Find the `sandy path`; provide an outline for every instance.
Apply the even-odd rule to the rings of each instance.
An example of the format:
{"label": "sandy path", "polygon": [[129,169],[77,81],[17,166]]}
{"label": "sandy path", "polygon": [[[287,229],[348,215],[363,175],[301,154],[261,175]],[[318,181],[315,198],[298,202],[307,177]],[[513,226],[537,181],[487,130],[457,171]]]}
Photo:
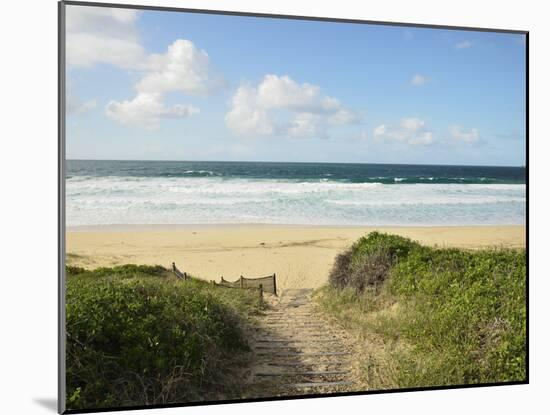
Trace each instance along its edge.
{"label": "sandy path", "polygon": [[352,367],[356,360],[353,356],[355,348],[344,331],[327,320],[317,312],[311,302],[312,289],[291,289],[283,292],[280,299],[265,314],[260,320],[259,326],[252,328],[251,343],[253,351],[253,361],[248,381],[248,388],[261,396],[282,396],[313,393],[317,394],[341,392],[358,389]]}

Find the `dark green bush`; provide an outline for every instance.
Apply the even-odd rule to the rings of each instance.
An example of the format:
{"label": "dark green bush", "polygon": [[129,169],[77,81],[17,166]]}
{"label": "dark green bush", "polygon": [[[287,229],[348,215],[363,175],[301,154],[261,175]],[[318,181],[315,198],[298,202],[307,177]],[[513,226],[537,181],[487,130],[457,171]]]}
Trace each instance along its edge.
{"label": "dark green bush", "polygon": [[413,249],[417,249],[420,245],[406,238],[394,235],[390,235],[372,231],[368,236],[360,238],[350,249],[337,256],[329,277],[329,283],[336,288],[352,287],[358,292],[363,292],[366,288],[380,285],[388,276],[391,266],[400,259],[405,258]]}
{"label": "dark green bush", "polygon": [[239,312],[253,312],[257,304],[257,296],[245,290],[227,290],[197,280],[179,281],[171,278],[164,268],[129,265],[110,269],[102,268],[94,271],[70,270],[67,285],[67,396],[69,409],[77,409],[190,401],[208,399],[207,390],[221,392],[219,386],[211,387],[221,378],[232,356],[248,350],[247,342],[241,330]]}
{"label": "dark green bush", "polygon": [[333,266],[329,275],[329,281],[330,285],[336,288],[341,289],[351,285],[351,278],[352,274],[351,269],[352,251],[353,250],[349,249],[344,252],[336,256]]}
{"label": "dark green bush", "polygon": [[361,259],[355,262],[352,267],[351,279],[350,284],[358,292],[362,292],[368,287],[378,288],[388,277],[391,266],[396,260],[387,249],[373,250],[370,254],[361,256]]}

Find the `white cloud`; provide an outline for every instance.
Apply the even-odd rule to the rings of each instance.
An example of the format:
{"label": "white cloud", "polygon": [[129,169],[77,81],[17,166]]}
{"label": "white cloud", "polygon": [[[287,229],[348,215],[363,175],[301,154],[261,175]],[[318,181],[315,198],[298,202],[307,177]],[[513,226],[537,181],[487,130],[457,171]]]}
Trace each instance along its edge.
{"label": "white cloud", "polygon": [[299,84],[287,76],[282,76],[267,74],[257,86],[243,85],[238,88],[231,101],[231,108],[225,118],[226,126],[235,133],[241,135],[284,135],[294,137],[315,137],[326,136],[326,130],[331,125],[342,125],[356,122],[360,119],[357,114],[343,106],[338,99],[323,95],[319,86],[307,83]]}
{"label": "white cloud", "polygon": [[355,112],[345,108],[339,108],[332,114],[328,115],[327,122],[332,125],[338,125],[351,124],[359,122],[360,116]]}
{"label": "white cloud", "polygon": [[136,71],[143,75],[135,85],[136,95],[132,100],[110,101],[105,110],[107,116],[126,125],[156,129],[160,127],[160,120],[168,118],[185,118],[200,111],[194,106],[180,104],[168,108],[164,102],[164,94],[175,91],[190,95],[206,95],[223,83],[221,77],[214,76],[210,70],[209,58],[206,52],[197,48],[190,40],[176,39],[163,54],[148,54],[140,43],[136,22],[139,17],[139,12],[134,10],[83,6],[67,6],[67,63],[74,67],[88,67],[101,63]]}
{"label": "white cloud", "polygon": [[167,52],[163,54],[153,54],[148,57],[148,66],[151,70],[136,84],[136,88],[139,92],[154,93],[159,93],[173,91],[179,91],[191,95],[202,95],[207,93],[222,83],[221,79],[215,79],[210,72],[208,54],[203,50],[199,50],[190,40],[178,39],[169,46]]}
{"label": "white cloud", "polygon": [[383,124],[374,129],[373,134],[376,139],[383,140],[388,140],[415,145],[428,145],[434,143],[433,134],[427,127],[425,121],[417,118],[403,118],[398,125],[394,126]]}
{"label": "white cloud", "polygon": [[306,113],[298,113],[290,123],[289,127],[287,132],[290,137],[326,137],[326,132],[320,129],[321,125],[320,117],[318,114]]}
{"label": "white cloud", "polygon": [[473,43],[469,41],[465,40],[466,41],[462,41],[455,44],[455,48],[458,49],[467,49],[472,47],[473,45]]}
{"label": "white cloud", "polygon": [[222,83],[221,78],[212,77],[209,67],[209,58],[206,52],[198,49],[190,40],[178,39],[169,46],[166,53],[150,55],[148,59],[149,71],[145,71],[143,77],[134,85],[137,93],[133,99],[121,102],[111,101],[106,108],[106,114],[111,118],[126,125],[142,127],[150,130],[159,129],[161,119],[174,118],[185,118],[200,112],[198,108],[191,105],[183,105],[179,104],[169,108],[164,105],[163,98],[165,93],[177,91],[190,95],[204,95],[210,92]]}
{"label": "white cloud", "polygon": [[249,135],[253,134],[262,135],[271,135],[275,133],[275,128],[270,118],[266,109],[262,108],[256,104],[257,98],[257,90],[248,86],[240,86],[232,99],[232,109],[226,114],[225,121],[227,127],[234,132],[241,135]]}
{"label": "white cloud", "polygon": [[[138,19],[139,10],[116,8],[111,8],[88,6],[71,5],[66,8],[66,14],[67,18],[66,25],[66,30],[70,32],[79,31],[85,31],[90,29],[103,28],[102,32],[109,32],[113,34],[127,34],[126,27],[119,25],[131,25]],[[120,26],[114,25],[106,25],[106,23],[116,23]]]}
{"label": "white cloud", "polygon": [[474,143],[479,142],[480,138],[478,130],[475,128],[473,128],[468,131],[464,130],[458,124],[453,126],[449,127],[449,131],[453,139],[457,141],[466,143],[470,144]]}
{"label": "white cloud", "polygon": [[146,54],[140,43],[135,23],[139,16],[139,12],[135,10],[71,5],[66,8],[66,56],[67,64],[71,66],[90,67],[97,63],[111,64],[119,67],[132,69],[140,67],[145,61]]}
{"label": "white cloud", "polygon": [[386,134],[387,128],[385,124],[382,124],[374,129],[373,133],[374,137],[381,138],[383,138]]}
{"label": "white cloud", "polygon": [[[257,86],[257,96],[258,104],[266,108],[286,108],[297,111],[314,110],[321,108],[320,88],[318,86],[306,83],[300,85],[287,76],[266,75],[261,83]],[[326,96],[324,103],[327,108],[336,103]]]}
{"label": "white cloud", "polygon": [[419,74],[415,74],[409,82],[409,85],[414,86],[420,86],[426,84],[429,80],[429,78],[423,75]]}
{"label": "white cloud", "polygon": [[169,46],[166,53],[150,55],[148,59],[151,70],[145,72],[143,77],[136,83],[135,88],[138,94],[131,100],[126,100],[122,102],[110,101],[106,108],[106,114],[111,118],[126,125],[141,127],[151,130],[160,129],[160,120],[165,119],[185,118],[200,112],[198,108],[191,105],[183,105],[179,104],[171,107],[166,107],[163,101],[164,94],[173,91],[177,91],[190,95],[205,95],[222,83],[221,79],[213,77],[210,73],[208,56],[205,51],[197,49],[193,43],[188,40],[178,39]]}
{"label": "white cloud", "polygon": [[160,93],[143,93],[139,92],[133,100],[126,100],[121,102],[111,101],[106,107],[106,114],[113,119],[125,125],[137,126],[145,128],[149,130],[154,130],[160,128],[160,120],[165,119],[184,118],[199,112],[199,109],[189,105],[184,105],[178,104],[170,107],[166,107]]}

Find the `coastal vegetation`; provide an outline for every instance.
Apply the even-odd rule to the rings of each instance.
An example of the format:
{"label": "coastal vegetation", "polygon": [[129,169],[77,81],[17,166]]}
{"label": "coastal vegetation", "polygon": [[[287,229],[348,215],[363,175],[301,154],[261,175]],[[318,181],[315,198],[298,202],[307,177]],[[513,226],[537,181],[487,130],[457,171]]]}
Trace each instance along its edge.
{"label": "coastal vegetation", "polygon": [[77,267],[67,267],[66,323],[67,335],[66,371],[67,387],[67,406],[70,410],[158,404],[241,397],[236,373],[243,367],[249,348],[243,326],[246,321],[253,318],[261,310],[257,294],[248,290],[235,290],[217,286],[195,279],[181,281],[161,266],[124,265],[111,268],[85,269]]}
{"label": "coastal vegetation", "polygon": [[[522,381],[526,379],[526,249],[466,249],[427,247],[404,237],[371,232],[335,258],[328,285],[316,291],[314,298],[324,312],[358,338],[359,383],[369,390]],[[264,311],[256,291],[226,288],[193,278],[183,282],[162,266],[125,265],[91,270],[67,265],[66,330],[67,409],[72,410],[149,405],[251,397],[244,380],[251,357],[246,327],[248,323],[255,324]]]}
{"label": "coastal vegetation", "polygon": [[357,241],[346,251],[337,257],[329,278],[329,285],[317,291],[315,298],[323,310],[360,338],[362,346],[360,370],[364,383],[371,389],[403,388],[522,381],[526,380],[526,253],[524,248],[515,250],[502,248],[471,250],[427,247],[402,237],[373,232]]}

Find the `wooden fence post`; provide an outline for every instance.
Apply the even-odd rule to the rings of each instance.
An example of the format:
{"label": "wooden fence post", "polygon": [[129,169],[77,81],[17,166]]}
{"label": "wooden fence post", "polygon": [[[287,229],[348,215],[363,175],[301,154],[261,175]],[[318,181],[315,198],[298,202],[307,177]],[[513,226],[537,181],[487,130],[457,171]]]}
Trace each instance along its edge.
{"label": "wooden fence post", "polygon": [[274,273],[273,276],[273,290],[275,295],[277,296],[276,279],[276,273]]}
{"label": "wooden fence post", "polygon": [[261,283],[259,286],[259,294],[260,304],[263,300],[263,286]]}
{"label": "wooden fence post", "polygon": [[244,281],[242,274],[240,277],[240,287],[243,288],[244,283],[243,279]]}

